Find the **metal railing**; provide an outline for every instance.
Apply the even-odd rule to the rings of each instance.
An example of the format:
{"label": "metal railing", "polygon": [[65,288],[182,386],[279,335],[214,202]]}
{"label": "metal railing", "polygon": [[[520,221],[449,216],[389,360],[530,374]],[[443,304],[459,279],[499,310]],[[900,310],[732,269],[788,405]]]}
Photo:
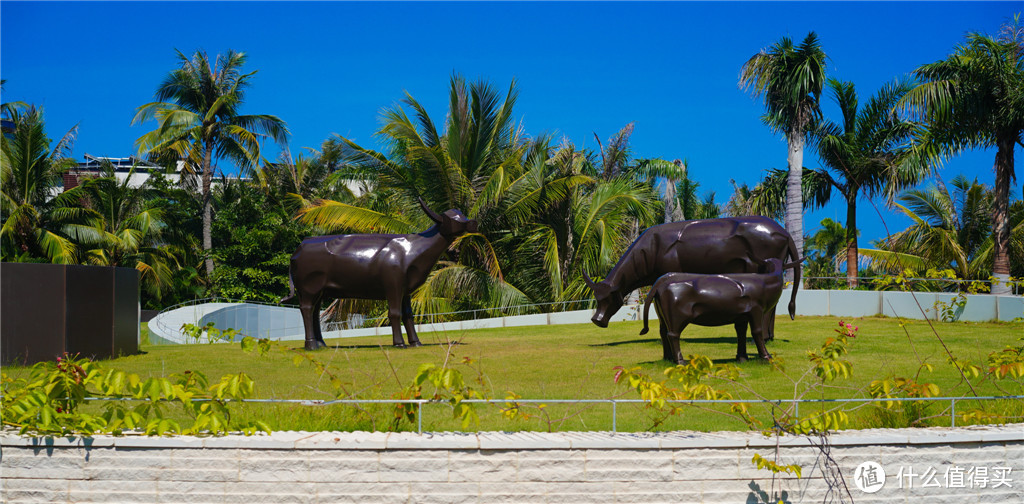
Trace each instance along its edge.
{"label": "metal railing", "polygon": [[[514,305],[508,307],[479,309],[449,312],[427,313],[414,314],[414,320],[416,324],[452,322],[456,321],[475,320],[486,318],[561,312],[593,308],[593,299],[581,300]],[[388,317],[367,317],[362,320],[361,327],[374,327],[385,324],[389,321]],[[321,329],[329,331],[356,328],[348,326],[350,322],[326,322]],[[542,308],[554,308],[559,307],[561,308],[545,310]],[[573,304],[578,307],[570,308]]]}
{"label": "metal railing", "polygon": [[[593,300],[580,300],[514,305],[506,307],[447,312],[414,314],[414,321],[417,324],[438,323],[480,319],[485,318],[560,312],[592,308]],[[180,334],[181,327],[172,327],[165,323],[161,315],[176,309],[210,303],[253,304],[274,307],[289,307],[285,305],[256,301],[239,300],[221,297],[209,297],[176,304],[163,310],[149,322],[148,326],[166,334]],[[349,321],[321,322],[322,331],[334,331],[347,329],[368,328],[386,325],[389,321],[388,317],[364,317],[359,324],[353,324]],[[299,325],[294,327],[301,332],[303,326]]]}
{"label": "metal railing", "polygon": [[[664,401],[668,404],[683,404],[687,405],[708,404],[764,404],[781,406],[785,404],[793,407],[793,416],[798,417],[800,404],[823,404],[897,402],[950,402],[950,427],[956,427],[956,402],[961,401],[1024,400],[1024,395],[1008,396],[906,398],[846,398],[824,399],[757,399]],[[417,432],[423,434],[423,405],[448,405],[447,400],[407,399],[344,399],[322,400],[300,399],[225,399],[224,402],[297,404],[305,406],[318,406],[372,404],[413,404],[417,406]],[[642,399],[464,399],[463,403],[474,404],[610,404],[612,409],[612,433],[617,432],[618,404],[644,404],[650,402]],[[149,401],[149,398],[98,397],[86,397],[84,401]],[[193,399],[194,402],[210,401],[213,399]]]}
{"label": "metal railing", "polygon": [[[918,288],[927,286],[921,284],[927,282],[943,283],[953,285],[957,285],[978,283],[988,286],[990,290],[996,282],[1008,284],[1012,293],[1016,295],[1024,294],[1024,281],[1014,280],[1000,282],[992,279],[975,280],[948,278],[904,277],[902,283],[893,283],[890,276],[876,276],[868,277],[858,276],[853,278],[860,282],[862,287],[873,287],[875,282],[888,282],[883,287],[897,288],[903,286]],[[833,281],[837,284],[829,288],[843,290],[849,277],[845,276],[802,276],[801,280],[805,282],[815,280]],[[912,292],[955,292],[958,290],[949,291],[925,289],[921,290],[911,289]],[[882,289],[868,289],[872,290],[884,290]]]}

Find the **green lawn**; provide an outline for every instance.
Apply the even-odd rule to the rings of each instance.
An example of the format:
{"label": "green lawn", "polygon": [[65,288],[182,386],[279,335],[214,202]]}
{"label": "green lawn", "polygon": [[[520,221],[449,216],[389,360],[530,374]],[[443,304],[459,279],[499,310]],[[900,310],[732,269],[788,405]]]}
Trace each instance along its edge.
{"label": "green lawn", "polygon": [[[510,390],[525,399],[582,399],[635,398],[635,394],[613,382],[614,366],[641,366],[646,373],[659,376],[668,364],[660,360],[660,340],[638,335],[641,322],[618,322],[603,330],[592,325],[546,326],[422,334],[423,348],[400,350],[390,348],[390,336],[328,340],[329,349],[315,353],[316,357],[336,368],[353,397],[385,399],[409,383],[422,363],[452,363],[471,381],[478,373],[460,362],[468,356],[486,379],[484,389],[491,398],[503,399]],[[932,328],[924,321],[908,321],[902,326],[893,318],[846,319],[861,328],[848,356],[853,365],[853,378],[838,380],[825,397],[865,397],[868,382],[891,375],[913,376],[923,361],[935,366],[934,372],[922,374],[921,380],[939,384],[943,396],[972,395],[952,366]],[[142,346],[143,354],[107,361],[107,365],[148,376],[200,369],[213,381],[225,374],[243,371],[255,379],[259,398],[331,399],[330,386],[307,365],[296,366],[283,356],[258,357],[241,351],[237,344],[201,344],[184,346]],[[358,410],[350,406],[246,405],[241,414],[261,416],[276,430],[387,430],[392,414],[389,407],[370,405]],[[549,404],[531,420],[506,420],[496,406],[480,406],[480,430],[607,430],[611,429],[611,405],[565,406]],[[989,353],[1001,349],[1024,335],[1024,324],[970,323],[938,323],[933,328],[957,358],[981,364]],[[777,323],[777,340],[769,344],[769,350],[784,363],[787,375],[798,377],[808,369],[807,351],[819,347],[838,325],[838,317],[801,317],[794,321],[780,318]],[[740,385],[720,383],[741,398],[755,397],[744,386],[767,398],[794,398],[794,381],[755,358],[739,366],[743,374]],[[683,335],[682,354],[704,354],[718,363],[734,362],[735,336],[731,327],[708,328],[690,326]],[[692,408],[658,426],[657,430],[745,430],[743,423],[714,412]],[[638,405],[618,405],[617,428],[624,431],[648,430],[653,426],[652,412]],[[461,430],[445,405],[425,406],[424,430]],[[855,429],[900,424],[899,420],[885,420],[876,408],[851,405]],[[975,380],[977,395],[1004,395],[990,381]],[[930,406],[930,414],[944,414],[930,424],[949,425],[947,403]],[[998,406],[1019,416],[1023,411],[1019,401]],[[1021,394],[1020,385],[1004,382],[1012,393]],[[966,401],[957,403],[958,412],[974,407]],[[752,358],[756,351],[751,342],[747,347]],[[24,371],[10,368],[4,371],[17,375]],[[287,346],[299,348],[302,342],[287,342]],[[760,406],[753,408],[768,420]],[[416,429],[406,423],[400,429]]]}

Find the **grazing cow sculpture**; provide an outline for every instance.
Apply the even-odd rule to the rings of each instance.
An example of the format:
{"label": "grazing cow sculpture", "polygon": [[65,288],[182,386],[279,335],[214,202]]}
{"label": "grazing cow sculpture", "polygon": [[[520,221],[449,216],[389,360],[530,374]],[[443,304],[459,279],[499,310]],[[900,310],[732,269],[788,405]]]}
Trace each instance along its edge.
{"label": "grazing cow sculpture", "polygon": [[404,348],[401,327],[404,322],[410,346],[421,346],[414,327],[410,296],[413,291],[424,283],[433,266],[456,238],[465,233],[477,231],[477,221],[466,218],[459,210],[451,209],[440,215],[433,211],[420,199],[421,208],[436,224],[422,233],[402,235],[396,234],[366,234],[322,236],[306,238],[291,258],[289,273],[292,293],[281,302],[291,301],[297,297],[305,331],[305,349],[312,350],[326,347],[321,332],[319,316],[323,297],[342,298],[379,299],[387,301],[394,346]]}
{"label": "grazing cow sculpture", "polygon": [[[665,273],[681,272],[706,274],[757,273],[766,259],[775,258],[784,263],[790,259],[794,262],[794,284],[788,308],[791,318],[795,315],[795,301],[800,280],[800,261],[795,244],[788,232],[772,219],[759,216],[693,220],[667,223],[650,227],[635,240],[602,282],[595,282],[584,273],[585,280],[593,292],[597,305],[592,322],[600,327],[607,327],[610,319],[622,306],[626,295],[638,288],[652,284]],[[766,338],[773,339],[774,309],[766,313]]]}
{"label": "grazing cow sculpture", "polygon": [[658,316],[665,359],[681,364],[685,363],[680,351],[680,334],[690,323],[702,326],[719,326],[734,323],[737,336],[737,362],[747,361],[746,346],[746,331],[748,323],[760,358],[770,359],[763,340],[764,314],[771,312],[778,302],[783,288],[783,265],[777,258],[771,258],[766,261],[767,267],[766,273],[747,273],[712,275],[681,273],[667,273],[656,281],[646,299],[644,310],[642,335],[648,332],[649,309],[654,300]]}

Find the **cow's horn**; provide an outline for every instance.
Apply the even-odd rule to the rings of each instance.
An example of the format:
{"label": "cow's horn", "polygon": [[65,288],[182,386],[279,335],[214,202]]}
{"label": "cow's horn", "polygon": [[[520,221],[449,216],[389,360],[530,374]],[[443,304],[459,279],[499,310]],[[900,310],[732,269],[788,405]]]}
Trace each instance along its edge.
{"label": "cow's horn", "polygon": [[585,271],[584,270],[583,275],[586,283],[588,287],[590,287],[592,290],[596,288],[597,283],[593,281]]}
{"label": "cow's horn", "polygon": [[418,200],[423,210],[434,222],[439,223],[443,222],[441,216],[429,208],[425,202],[422,197],[418,197]]}

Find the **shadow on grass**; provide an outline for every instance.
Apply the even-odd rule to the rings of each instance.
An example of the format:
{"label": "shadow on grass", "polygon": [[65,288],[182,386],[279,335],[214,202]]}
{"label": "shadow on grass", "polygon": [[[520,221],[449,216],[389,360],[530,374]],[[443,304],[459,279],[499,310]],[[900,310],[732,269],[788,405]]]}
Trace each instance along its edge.
{"label": "shadow on grass", "polygon": [[623,345],[634,344],[641,344],[658,343],[660,346],[660,339],[654,338],[656,339],[639,339],[605,343],[590,344],[587,346],[594,347],[611,347]]}
{"label": "shadow on grass", "polygon": [[[681,343],[700,344],[736,344],[736,340],[735,336],[723,337],[707,337],[689,338],[684,336],[681,340]],[[660,345],[660,339],[655,338],[649,339],[637,339],[606,343],[601,343],[589,344],[590,347],[613,347],[622,345],[641,344],[650,344],[655,343]],[[790,343],[789,339],[776,339],[774,340],[766,341],[766,343],[778,342],[779,343]],[[748,342],[752,340],[748,335]]]}
{"label": "shadow on grass", "polygon": [[[711,359],[713,364],[736,364],[740,366],[749,365],[769,365],[769,361],[757,358],[754,354],[748,354],[748,359],[745,363],[738,363],[735,357]],[[637,364],[646,365],[665,365],[667,368],[677,364],[667,360],[652,360],[640,362]]]}
{"label": "shadow on grass", "polygon": [[[401,348],[397,348],[390,344],[386,344],[380,345],[376,344],[350,345],[337,344],[326,347],[328,349],[378,349],[383,348],[383,349],[406,350],[415,351],[415,347]],[[449,346],[449,343],[422,343],[422,347],[440,347]],[[469,343],[459,342],[451,342],[450,346],[465,346]]]}

